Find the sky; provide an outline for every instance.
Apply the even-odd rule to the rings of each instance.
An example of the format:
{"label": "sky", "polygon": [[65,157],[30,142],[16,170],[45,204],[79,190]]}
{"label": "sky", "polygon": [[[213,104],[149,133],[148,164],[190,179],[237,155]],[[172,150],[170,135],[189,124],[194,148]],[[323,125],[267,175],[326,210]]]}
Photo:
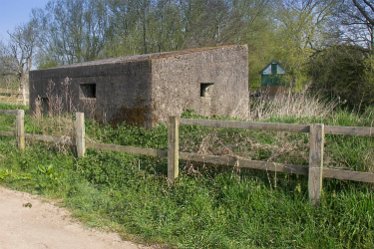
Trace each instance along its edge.
{"label": "sky", "polygon": [[48,0],[0,0],[0,40],[7,41],[8,37],[7,31],[11,31],[18,25],[25,23],[30,20],[31,12],[32,8],[43,8],[47,4]]}

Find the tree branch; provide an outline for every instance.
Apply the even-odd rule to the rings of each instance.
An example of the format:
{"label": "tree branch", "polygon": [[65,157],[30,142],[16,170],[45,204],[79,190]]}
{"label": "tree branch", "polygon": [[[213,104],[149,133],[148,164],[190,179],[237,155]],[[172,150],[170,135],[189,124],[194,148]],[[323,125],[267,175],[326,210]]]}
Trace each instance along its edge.
{"label": "tree branch", "polygon": [[352,0],[352,1],[355,6],[368,22],[372,25],[374,25],[374,19],[370,17],[368,13],[366,12],[365,8],[358,3],[357,0]]}

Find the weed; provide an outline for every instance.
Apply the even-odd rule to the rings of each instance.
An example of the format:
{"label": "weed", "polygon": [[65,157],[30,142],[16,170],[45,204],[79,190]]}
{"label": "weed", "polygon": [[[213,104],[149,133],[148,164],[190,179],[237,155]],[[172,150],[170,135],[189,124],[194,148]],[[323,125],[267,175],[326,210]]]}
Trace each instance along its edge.
{"label": "weed", "polygon": [[[75,215],[91,226],[108,227],[121,233],[123,237],[145,242],[166,244],[172,247],[185,248],[374,248],[374,196],[371,185],[325,179],[321,207],[315,208],[308,203],[307,177],[284,174],[277,174],[209,165],[205,165],[189,162],[182,162],[181,176],[173,186],[168,186],[166,179],[166,160],[110,152],[88,151],[84,158],[75,159],[70,151],[62,154],[39,143],[27,147],[24,153],[18,152],[13,138],[1,138],[0,143],[0,183],[21,190],[37,193],[64,200],[64,205],[72,210]],[[183,150],[203,153],[230,154],[260,159],[299,164],[306,164],[308,156],[308,136],[301,134],[258,132],[234,129],[215,129],[193,126],[182,126],[181,131],[181,146]],[[167,129],[162,125],[152,130],[127,126],[112,127],[99,125],[88,120],[86,128],[90,139],[104,142],[166,149]],[[327,165],[362,170],[372,170],[373,138],[352,138],[337,136],[326,136]],[[356,123],[350,119],[357,114],[338,114],[335,118],[333,114],[322,118],[328,124],[339,124],[344,122],[355,125],[366,125],[373,122],[369,118],[357,116]],[[28,131],[44,132],[33,119],[26,117],[26,123]],[[295,122],[317,119],[313,117],[294,117]],[[64,131],[58,127],[47,131],[54,133]],[[272,119],[280,121],[282,117]]]}

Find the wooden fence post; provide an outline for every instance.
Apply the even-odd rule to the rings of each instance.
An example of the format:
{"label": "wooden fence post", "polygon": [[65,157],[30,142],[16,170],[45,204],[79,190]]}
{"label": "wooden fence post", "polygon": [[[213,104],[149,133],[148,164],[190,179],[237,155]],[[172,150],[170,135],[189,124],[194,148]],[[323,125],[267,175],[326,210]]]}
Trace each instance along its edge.
{"label": "wooden fence post", "polygon": [[323,174],[323,164],[324,142],[324,124],[316,124],[310,126],[310,142],[309,163],[308,186],[309,200],[314,206],[318,206],[320,202],[320,198],[322,189]]}
{"label": "wooden fence post", "polygon": [[24,151],[25,147],[25,141],[24,124],[24,110],[17,110],[16,123],[16,129],[17,145],[19,149],[19,150]]}
{"label": "wooden fence post", "polygon": [[168,134],[168,181],[169,183],[173,183],[176,178],[178,177],[179,173],[179,122],[179,117],[171,116],[173,117],[169,117]]}
{"label": "wooden fence post", "polygon": [[76,113],[75,130],[76,130],[75,139],[77,155],[79,157],[83,157],[85,153],[86,148],[85,147],[85,130],[84,117],[84,113],[78,112]]}

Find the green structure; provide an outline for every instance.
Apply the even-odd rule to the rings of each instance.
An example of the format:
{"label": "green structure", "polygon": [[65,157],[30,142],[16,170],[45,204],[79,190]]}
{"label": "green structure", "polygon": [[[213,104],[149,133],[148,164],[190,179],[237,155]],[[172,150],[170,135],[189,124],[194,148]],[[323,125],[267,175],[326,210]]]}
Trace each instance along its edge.
{"label": "green structure", "polygon": [[273,60],[272,62],[265,66],[265,67],[261,72],[261,83],[262,87],[270,87],[283,86],[284,81],[283,77],[286,73],[284,69],[277,61]]}

